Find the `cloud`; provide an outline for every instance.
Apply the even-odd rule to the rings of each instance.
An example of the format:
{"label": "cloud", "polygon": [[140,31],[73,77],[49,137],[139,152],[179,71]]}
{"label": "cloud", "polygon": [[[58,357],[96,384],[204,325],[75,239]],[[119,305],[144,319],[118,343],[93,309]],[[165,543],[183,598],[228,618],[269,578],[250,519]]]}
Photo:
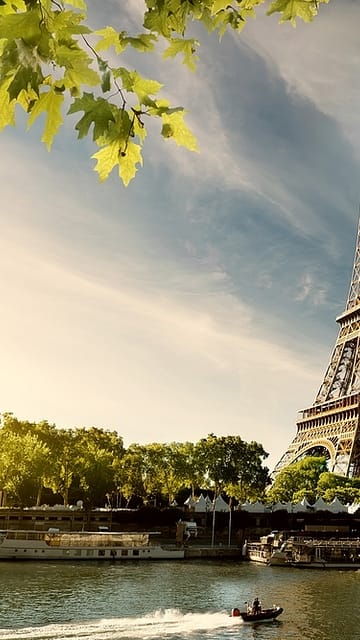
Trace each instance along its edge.
{"label": "cloud", "polygon": [[[76,142],[68,124],[55,142],[51,155],[38,142],[40,123],[25,136],[21,127],[2,133],[1,177],[2,181],[0,287],[3,304],[0,320],[2,408],[30,420],[46,418],[59,426],[92,425],[117,428],[127,442],[196,440],[210,433],[234,433],[263,442],[274,464],[295,433],[296,409],[311,404],[322,378],[336,328],[334,318],[341,310],[350,273],[355,233],[359,163],[354,149],[358,115],[355,108],[357,75],[353,62],[358,54],[355,38],[355,3],[348,14],[340,9],[324,14],[312,25],[292,31],[261,15],[239,36],[226,35],[220,45],[215,37],[203,34],[199,70],[193,75],[178,61],[163,62],[159,53],[143,58],[145,75],[161,79],[172,102],[188,107],[187,121],[198,137],[200,154],[193,154],[161,140],[155,126],[144,150],[145,166],[126,190],[115,174],[103,185],[92,171],[92,142]],[[91,2],[90,22],[100,27],[115,20],[119,27],[135,30],[144,4],[133,0],[127,3],[109,2],[105,9]],[[352,15],[348,43],[345,17],[337,33],[335,17]],[[346,98],[338,95],[338,87],[350,96],[348,117],[341,109]],[[340,52],[335,58],[326,28],[330,27]],[[349,141],[350,122],[355,139]]]}
{"label": "cloud", "polygon": [[276,15],[271,18],[264,16],[264,8],[258,10],[259,19],[249,22],[243,34],[246,42],[271,65],[275,64],[287,84],[289,93],[302,96],[311,101],[317,108],[337,121],[344,131],[350,144],[354,145],[354,151],[358,154],[358,145],[353,137],[360,131],[360,118],[357,106],[360,96],[360,86],[352,80],[357,76],[360,59],[357,24],[359,19],[359,7],[357,3],[343,0],[341,10],[333,2],[320,7],[319,14],[312,24],[304,24],[299,20],[295,31],[289,24],[279,25]]}

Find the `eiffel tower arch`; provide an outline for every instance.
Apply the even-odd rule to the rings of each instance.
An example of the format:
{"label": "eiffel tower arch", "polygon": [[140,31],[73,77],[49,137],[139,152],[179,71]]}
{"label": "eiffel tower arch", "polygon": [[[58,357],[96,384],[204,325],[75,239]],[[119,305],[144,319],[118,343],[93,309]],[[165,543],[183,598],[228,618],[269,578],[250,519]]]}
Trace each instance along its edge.
{"label": "eiffel tower arch", "polygon": [[360,219],[359,219],[353,268],[349,294],[345,310],[336,320],[339,325],[339,333],[323,380],[313,405],[309,408],[301,411],[297,426],[296,436],[274,469],[273,476],[286,466],[307,456],[316,455],[326,455],[328,468],[331,472],[350,477],[360,477],[360,428],[359,424],[360,408]]}

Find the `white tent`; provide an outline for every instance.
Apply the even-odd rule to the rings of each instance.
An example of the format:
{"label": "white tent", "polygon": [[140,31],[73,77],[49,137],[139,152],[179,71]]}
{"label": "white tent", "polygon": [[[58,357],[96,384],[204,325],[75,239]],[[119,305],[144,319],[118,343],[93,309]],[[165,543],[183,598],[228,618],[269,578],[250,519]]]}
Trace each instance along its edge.
{"label": "white tent", "polygon": [[333,513],[347,512],[348,510],[346,506],[341,503],[337,497],[335,497],[333,501],[328,505],[328,510],[332,512]]}
{"label": "white tent", "polygon": [[311,505],[309,503],[306,498],[303,498],[300,502],[294,505],[293,506],[292,508],[293,512],[302,512],[307,511],[312,509]]}
{"label": "white tent", "polygon": [[215,506],[213,502],[213,507],[215,511],[220,512],[225,512],[229,511],[229,506],[222,497],[220,494],[216,499],[215,502]]}
{"label": "white tent", "polygon": [[319,497],[314,504],[313,507],[316,511],[328,511],[329,509],[329,504],[324,501],[323,498]]}
{"label": "white tent", "polygon": [[199,498],[196,501],[193,506],[195,512],[206,512],[207,510],[207,504],[203,494],[200,494]]}
{"label": "white tent", "polygon": [[279,502],[273,505],[272,506],[272,510],[273,512],[282,510],[291,513],[292,509],[292,504],[288,502],[287,503],[283,503]]}
{"label": "white tent", "polygon": [[360,503],[353,503],[347,507],[348,513],[350,514],[354,514],[359,508],[360,510]]}
{"label": "white tent", "polygon": [[191,493],[185,502],[184,501],[184,506],[188,506],[187,507],[192,509],[194,506],[196,502],[197,501],[193,499]]}

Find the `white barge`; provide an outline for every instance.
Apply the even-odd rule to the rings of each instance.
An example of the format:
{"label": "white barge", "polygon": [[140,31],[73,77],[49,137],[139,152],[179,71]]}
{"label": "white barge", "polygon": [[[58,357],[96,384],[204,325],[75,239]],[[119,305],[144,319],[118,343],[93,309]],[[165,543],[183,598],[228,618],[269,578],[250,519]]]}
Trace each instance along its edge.
{"label": "white barge", "polygon": [[57,560],[111,560],[116,561],[133,560],[184,559],[184,548],[153,542],[150,537],[156,532],[82,532],[63,532],[55,530],[45,531],[15,530],[2,530],[0,534],[0,560],[33,560]]}

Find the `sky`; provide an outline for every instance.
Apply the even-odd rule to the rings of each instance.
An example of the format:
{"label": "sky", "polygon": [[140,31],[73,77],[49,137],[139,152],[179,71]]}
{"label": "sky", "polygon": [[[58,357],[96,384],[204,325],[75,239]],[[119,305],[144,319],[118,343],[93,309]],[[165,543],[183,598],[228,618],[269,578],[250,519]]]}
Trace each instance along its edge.
{"label": "sky", "polygon": [[[21,420],[46,421],[60,428],[97,427],[119,432],[127,448],[132,443],[197,441],[208,435],[239,435],[243,440],[260,442],[269,454],[266,465],[272,470],[295,436],[298,411],[313,405],[338,333],[335,319],[345,308],[351,276],[359,208],[360,142],[360,4],[354,0],[331,0],[311,25],[278,25],[278,16],[268,18],[261,9],[241,34],[228,33],[221,41],[194,25],[192,32],[201,42],[197,71],[193,74],[178,60],[162,60],[160,53],[124,60],[142,73],[165,84],[161,95],[189,109],[186,122],[198,139],[199,153],[193,153],[161,139],[155,127],[144,147],[144,166],[126,189],[115,172],[102,184],[95,173],[92,140],[77,141],[71,118],[62,128],[49,154],[40,141],[41,129],[35,126],[28,133],[20,117],[17,126],[0,133],[1,208],[0,293],[1,412],[11,412]],[[97,29],[108,24],[136,35],[141,30],[143,0],[113,0],[99,4],[89,0],[88,23]]]}

